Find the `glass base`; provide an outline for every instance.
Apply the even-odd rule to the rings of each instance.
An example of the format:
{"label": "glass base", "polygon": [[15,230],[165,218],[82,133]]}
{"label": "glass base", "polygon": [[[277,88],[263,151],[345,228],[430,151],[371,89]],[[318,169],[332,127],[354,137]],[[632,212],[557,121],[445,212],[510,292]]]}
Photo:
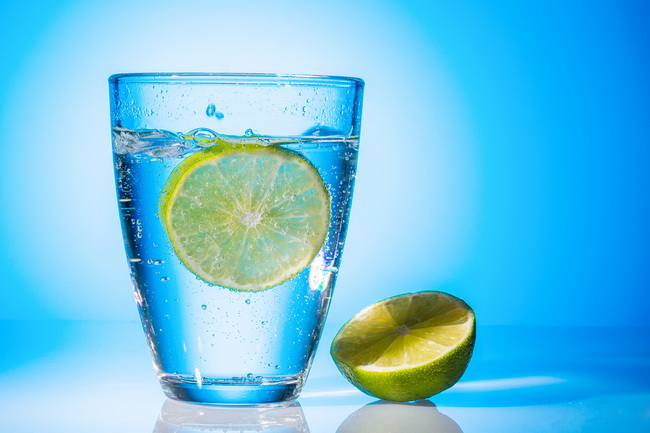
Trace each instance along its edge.
{"label": "glass base", "polygon": [[254,376],[222,378],[201,378],[200,383],[194,376],[165,374],[159,377],[162,388],[168,398],[182,401],[202,404],[223,405],[254,405],[287,402],[297,398],[301,390],[304,380],[304,375],[278,376]]}

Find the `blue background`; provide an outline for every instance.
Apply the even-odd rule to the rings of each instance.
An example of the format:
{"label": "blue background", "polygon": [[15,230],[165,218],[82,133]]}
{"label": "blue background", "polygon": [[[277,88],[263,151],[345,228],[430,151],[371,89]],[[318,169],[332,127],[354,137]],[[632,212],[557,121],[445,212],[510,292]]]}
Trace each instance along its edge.
{"label": "blue background", "polygon": [[327,327],[335,329],[362,307],[391,295],[429,289],[447,290],[469,302],[482,325],[649,326],[650,297],[650,204],[649,39],[647,3],[640,1],[453,2],[404,0],[315,2],[311,1],[80,1],[15,2],[2,8],[0,32],[0,143],[3,157],[0,172],[0,255],[1,319],[137,320],[121,239],[114,189],[110,144],[107,79],[112,72],[197,71],[306,73],[359,76],[366,81],[362,144],[355,200],[345,256]]}

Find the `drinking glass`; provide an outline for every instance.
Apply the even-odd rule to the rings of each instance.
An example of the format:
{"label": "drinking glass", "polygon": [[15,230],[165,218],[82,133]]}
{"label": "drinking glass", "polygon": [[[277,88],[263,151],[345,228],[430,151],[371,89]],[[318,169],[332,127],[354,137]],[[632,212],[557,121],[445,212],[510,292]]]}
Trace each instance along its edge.
{"label": "drinking glass", "polygon": [[208,404],[254,404],[287,401],[297,397],[306,378],[323,328],[341,260],[353,193],[360,130],[363,80],[346,77],[272,74],[158,73],[154,74],[120,74],[109,77],[112,135],[117,194],[126,253],[142,324],[162,388],[169,398]]}

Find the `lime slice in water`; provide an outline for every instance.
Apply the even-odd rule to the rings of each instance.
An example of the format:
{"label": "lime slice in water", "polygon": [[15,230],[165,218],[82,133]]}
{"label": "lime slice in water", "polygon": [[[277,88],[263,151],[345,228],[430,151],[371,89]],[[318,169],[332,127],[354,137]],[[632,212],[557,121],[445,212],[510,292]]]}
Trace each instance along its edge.
{"label": "lime slice in water", "polygon": [[272,146],[240,145],[219,145],[196,153],[178,165],[168,180],[160,200],[160,213],[175,252],[189,270],[208,283],[242,291],[258,291],[276,286],[293,277],[309,265],[323,245],[328,231],[330,215],[330,201],[329,194],[316,168],[304,158],[295,153]]}
{"label": "lime slice in water", "polygon": [[462,300],[442,292],[426,291],[393,297],[372,305],[358,313],[342,327],[332,343],[331,354],[338,368],[350,382],[364,392],[382,399],[397,401],[411,401],[429,397],[454,385],[464,373],[472,354],[475,340],[475,318],[472,309]]}

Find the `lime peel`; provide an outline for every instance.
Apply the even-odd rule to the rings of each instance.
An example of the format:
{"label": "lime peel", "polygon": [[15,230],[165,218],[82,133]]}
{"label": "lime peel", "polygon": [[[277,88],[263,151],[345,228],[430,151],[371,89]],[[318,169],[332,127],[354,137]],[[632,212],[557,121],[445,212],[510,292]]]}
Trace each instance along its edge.
{"label": "lime peel", "polygon": [[475,317],[472,309],[463,301],[446,293],[434,291],[425,291],[392,297],[365,308],[344,325],[334,339],[330,352],[341,373],[354,385],[365,393],[385,400],[402,401],[411,401],[430,397],[443,391],[454,385],[465,372],[473,351],[475,339]]}

